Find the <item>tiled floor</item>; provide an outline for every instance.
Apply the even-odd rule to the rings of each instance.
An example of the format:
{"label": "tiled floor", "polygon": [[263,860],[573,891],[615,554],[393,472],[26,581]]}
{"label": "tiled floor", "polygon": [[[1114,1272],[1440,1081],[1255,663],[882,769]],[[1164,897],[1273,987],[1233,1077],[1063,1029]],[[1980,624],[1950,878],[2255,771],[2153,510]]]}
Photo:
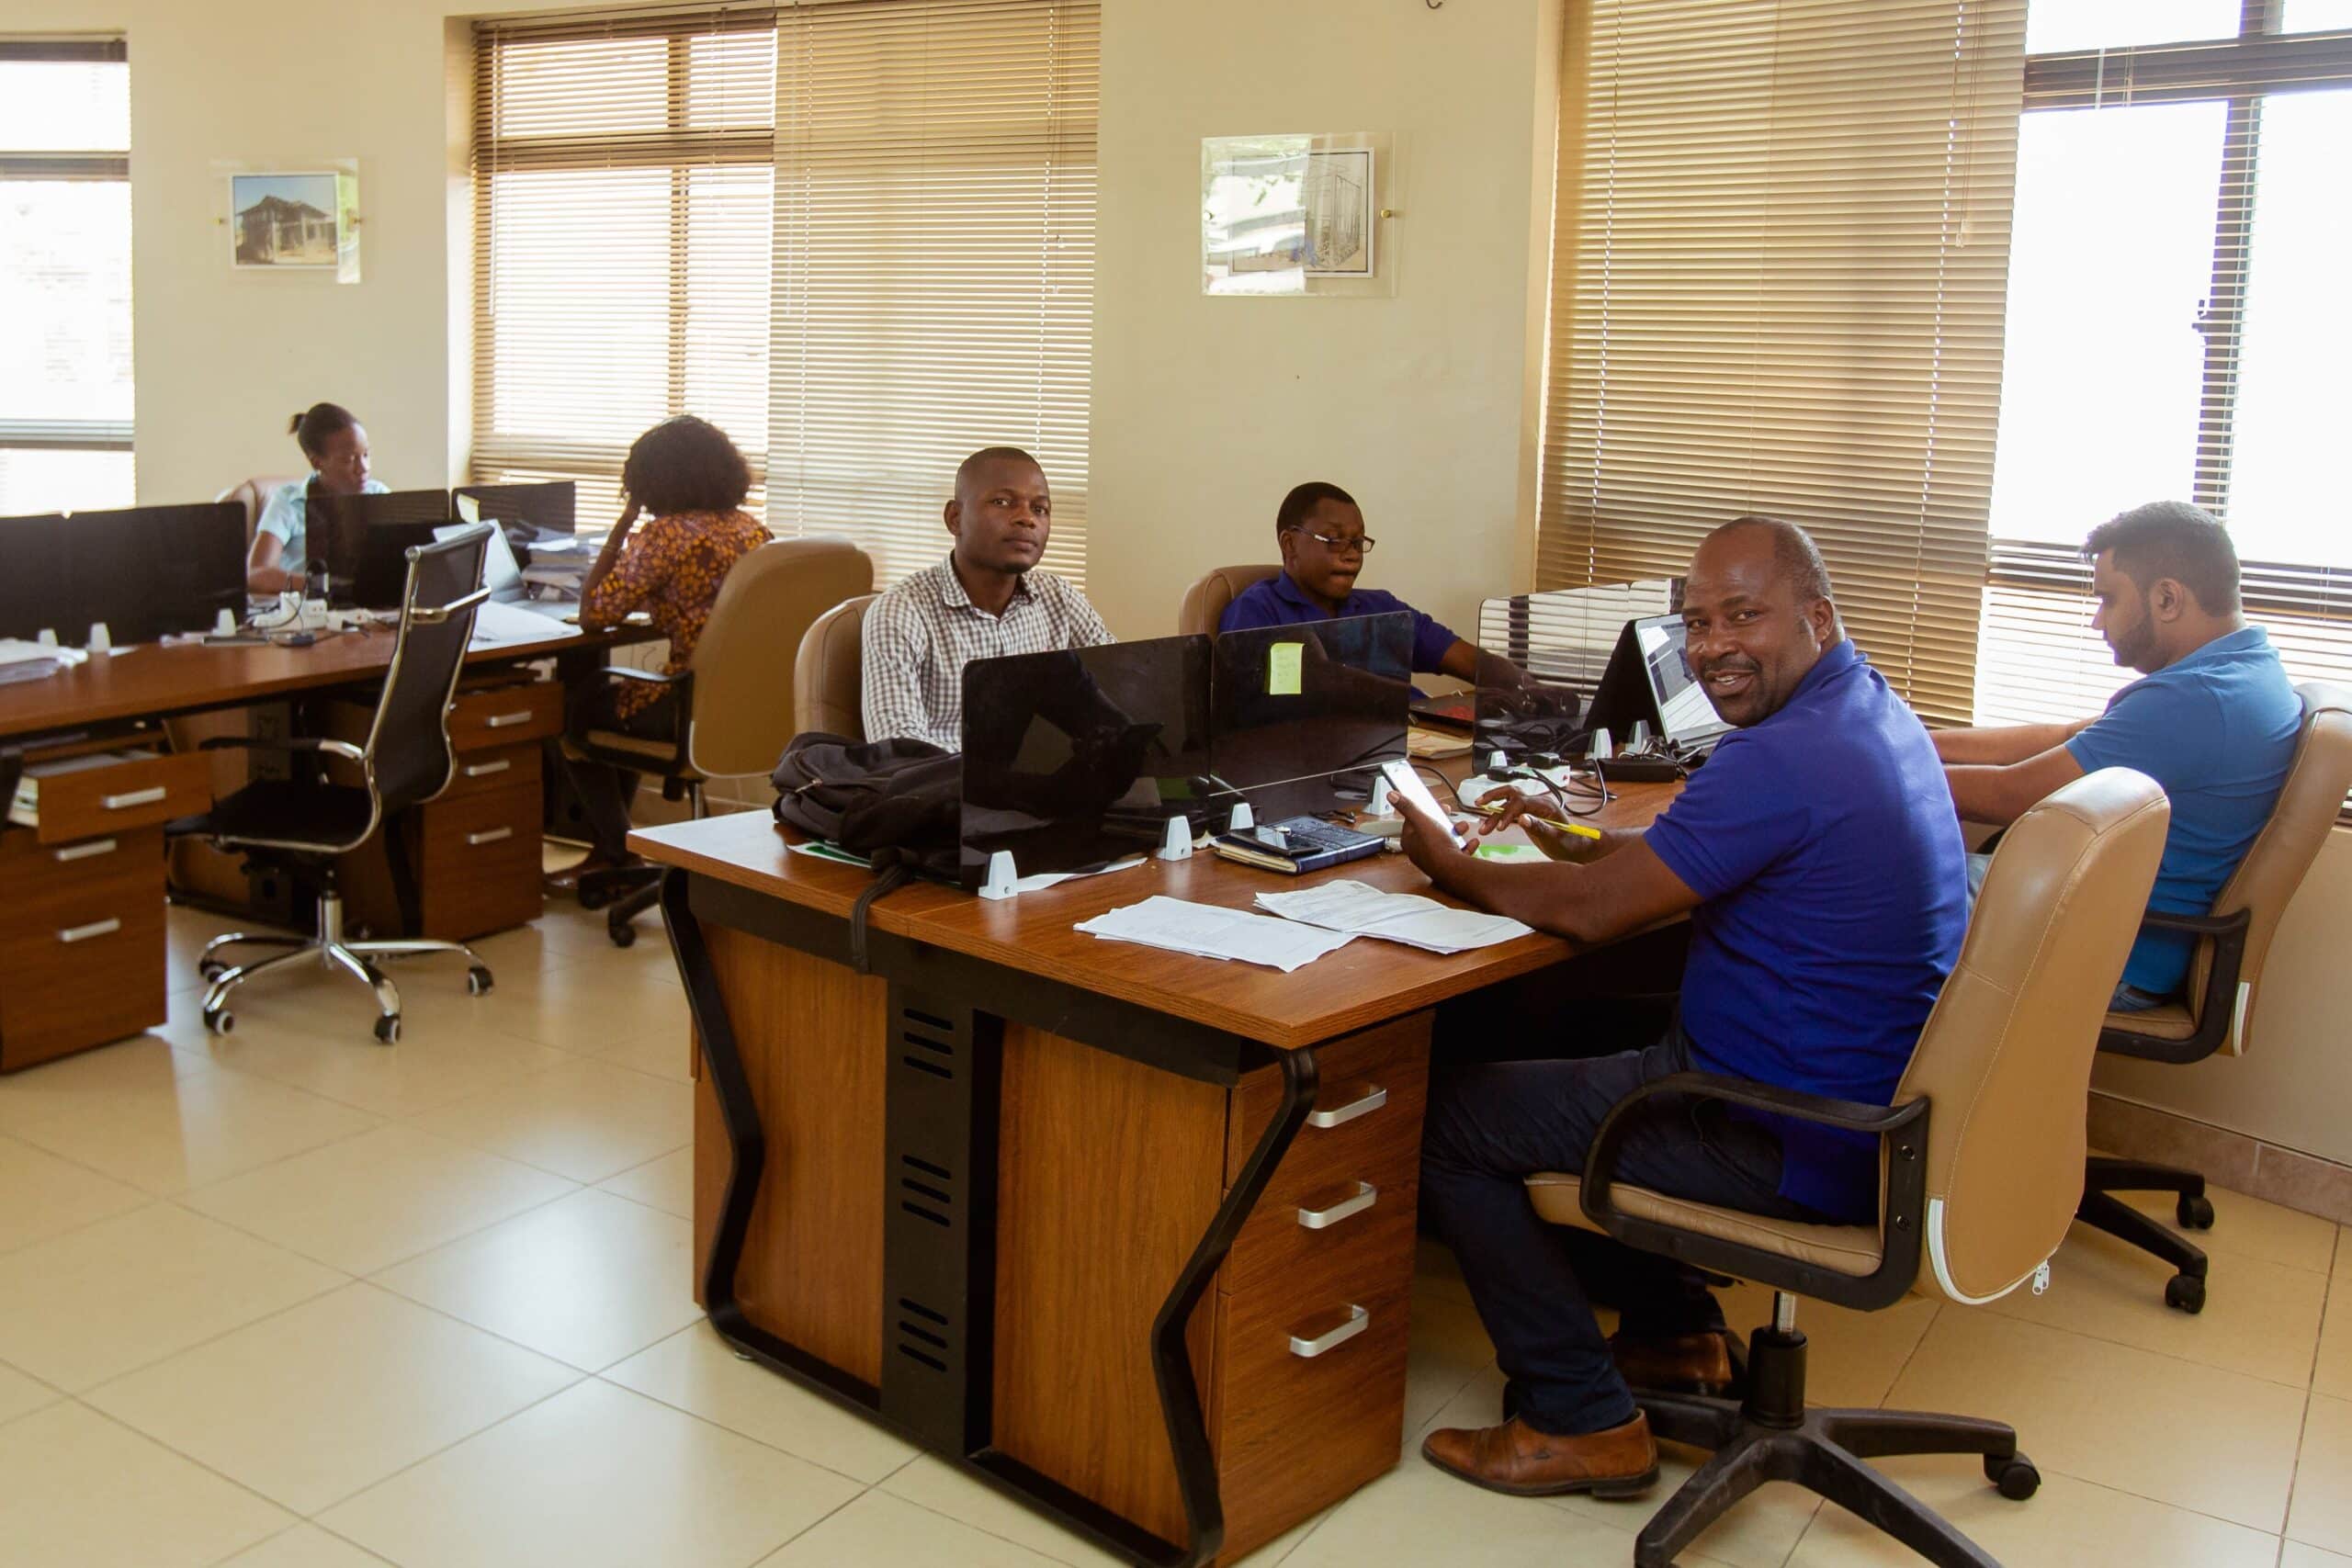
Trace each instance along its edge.
{"label": "tiled floor", "polygon": [[[196,1023],[193,953],[220,921],[175,910],[173,1021],[155,1035],[0,1080],[0,1562],[50,1568],[845,1568],[1103,1562],[1077,1540],[881,1432],[734,1358],[700,1321],[687,1292],[690,1113],[683,998],[659,936],[616,952],[595,922],[560,904],[539,926],[484,943],[498,989],[471,1000],[454,964],[403,966],[406,1040],[391,1051],[372,1044],[365,993],[344,982],[294,977],[239,998],[237,1032],[214,1041]],[[2194,1320],[2161,1307],[2159,1268],[2103,1237],[2077,1233],[2058,1259],[2052,1292],[1970,1310],[1917,1300],[1875,1315],[1807,1306],[1815,1393],[1824,1401],[1952,1407],[2015,1420],[2046,1482],[2030,1504],[2000,1500],[1966,1460],[1888,1461],[1886,1467],[2008,1564],[2352,1568],[2352,1240],[2326,1223],[2221,1192],[2210,1307]],[[1250,1560],[1300,1568],[1628,1562],[1644,1505],[1510,1500],[1452,1482],[1417,1458],[1423,1429],[1494,1420],[1501,1385],[1475,1313],[1443,1254],[1426,1247],[1416,1295],[1407,1453],[1396,1471]],[[1684,1562],[1791,1568],[1912,1561],[1849,1517],[1774,1484],[1704,1538]],[[1727,1303],[1743,1328],[1764,1314],[1763,1293],[1743,1288]],[[1669,1453],[1668,1483],[1689,1473],[1692,1455]]]}

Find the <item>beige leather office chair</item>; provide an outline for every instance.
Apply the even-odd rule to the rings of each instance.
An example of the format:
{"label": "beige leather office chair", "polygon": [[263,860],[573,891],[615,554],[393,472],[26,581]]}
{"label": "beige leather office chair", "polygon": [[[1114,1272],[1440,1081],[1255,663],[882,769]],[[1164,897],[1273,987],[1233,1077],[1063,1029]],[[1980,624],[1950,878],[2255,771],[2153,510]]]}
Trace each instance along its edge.
{"label": "beige leather office chair", "polygon": [[[2216,1054],[2243,1055],[2255,1019],[2260,975],[2278,924],[2318,854],[2352,786],[2352,693],[2316,683],[2297,688],[2303,704],[2303,725],[2294,761],[2268,822],[2205,917],[2143,916],[2145,929],[2187,931],[2198,939],[2183,999],[2141,1012],[2108,1014],[2099,1044],[2104,1052],[2160,1062],[2189,1064]],[[2173,1264],[2177,1271],[2165,1287],[2167,1305],[2194,1314],[2204,1305],[2208,1263],[2205,1253],[2179,1235],[2110,1195],[2120,1191],[2165,1191],[2177,1194],[2176,1219],[2184,1229],[2210,1229],[2215,1215],[2200,1173],[2177,1168],[2101,1156],[2089,1159],[2077,1218]]]}
{"label": "beige leather office chair", "polygon": [[[1527,1186],[1542,1216],[1772,1288],[1774,1318],[1751,1337],[1744,1400],[1635,1392],[1657,1437],[1711,1449],[1713,1456],[1662,1506],[1638,1537],[1634,1561],[1644,1568],[1664,1565],[1740,1498],[1768,1479],[1795,1482],[1846,1507],[1932,1562],[1956,1568],[1997,1568],[1993,1558],[1864,1461],[1901,1453],[1981,1453],[1986,1476],[2009,1498],[2030,1497],[2041,1479],[2007,1424],[1954,1416],[1805,1405],[1804,1335],[1795,1328],[1795,1298],[1805,1294],[1860,1311],[1885,1309],[1913,1292],[1973,1306],[2034,1283],[2064,1237],[2075,1205],[2091,1065],[2107,996],[2121,971],[2161,858],[2170,807],[2153,780],[2114,768],[2072,782],[2018,820],[1997,848],[1959,961],[1930,1015],[1890,1108],[1849,1104],[1704,1074],[1678,1074],[1644,1087],[1611,1110],[1581,1175],[1539,1174]],[[1620,1184],[1610,1179],[1623,1138],[1640,1115],[1671,1111],[1676,1095],[1694,1093],[1879,1136],[1883,1147],[1881,1217],[1877,1225],[1816,1225],[1763,1218]]]}
{"label": "beige leather office chair", "polygon": [[[654,684],[675,691],[680,716],[678,736],[669,742],[612,730],[572,727],[563,741],[566,756],[634,771],[686,795],[695,817],[705,815],[704,784],[709,779],[764,775],[771,772],[794,729],[795,660],[810,623],[844,599],[867,594],[873,579],[872,558],[845,538],[820,536],[771,542],[745,555],[729,570],[695,648],[691,670],[673,676],[614,665],[598,671],[601,678]],[[628,865],[589,873],[577,889],[583,908],[606,907],[608,934],[617,946],[634,943],[634,919],[658,897],[658,868]]]}
{"label": "beige leather office chair", "polygon": [[842,602],[815,619],[802,637],[794,671],[795,733],[831,733],[854,740],[865,739],[862,714],[862,630],[865,615],[878,595],[869,594]]}
{"label": "beige leather office chair", "polygon": [[1216,635],[1224,614],[1234,599],[1257,583],[1282,574],[1281,565],[1225,566],[1208,572],[1188,589],[1180,610],[1178,635]]}
{"label": "beige leather office chair", "polygon": [[306,482],[308,475],[287,475],[273,477],[252,477],[217,494],[215,502],[237,501],[243,508],[246,547],[250,550],[261,513],[270,493],[287,484]]}

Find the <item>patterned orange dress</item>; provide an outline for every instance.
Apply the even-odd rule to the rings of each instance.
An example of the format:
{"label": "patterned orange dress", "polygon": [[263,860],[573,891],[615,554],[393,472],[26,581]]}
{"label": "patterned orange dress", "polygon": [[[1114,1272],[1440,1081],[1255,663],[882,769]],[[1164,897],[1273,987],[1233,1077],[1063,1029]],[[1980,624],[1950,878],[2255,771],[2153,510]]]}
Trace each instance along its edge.
{"label": "patterned orange dress", "polygon": [[[737,561],[773,537],[756,519],[740,510],[725,513],[683,513],[639,523],[610,571],[583,600],[581,618],[584,624],[611,626],[641,609],[671,645],[664,673],[675,674],[686,671],[724,580]],[[623,682],[612,698],[614,716],[622,722],[667,697],[667,689]]]}

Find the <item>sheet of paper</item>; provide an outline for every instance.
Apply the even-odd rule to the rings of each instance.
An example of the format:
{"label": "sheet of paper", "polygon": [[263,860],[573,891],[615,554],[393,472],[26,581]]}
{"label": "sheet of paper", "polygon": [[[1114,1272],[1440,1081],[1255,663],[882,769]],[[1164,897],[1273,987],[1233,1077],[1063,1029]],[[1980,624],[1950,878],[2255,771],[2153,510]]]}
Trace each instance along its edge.
{"label": "sheet of paper", "polygon": [[1013,884],[1016,892],[1037,891],[1070,880],[1129,869],[1143,863],[1145,857],[1140,854],[1088,869],[1069,872],[1042,873],[1018,877]]}
{"label": "sheet of paper", "polygon": [[460,492],[453,492],[453,503],[459,519],[468,524],[477,524],[481,520],[479,502],[475,497]]}
{"label": "sheet of paper", "polygon": [[1268,693],[1272,695],[1296,695],[1302,693],[1302,677],[1303,644],[1295,642],[1282,642],[1271,645],[1268,656]]}
{"label": "sheet of paper", "polygon": [[1417,895],[1383,893],[1371,886],[1346,878],[1295,891],[1256,895],[1257,905],[1284,919],[1334,931],[1375,937],[1445,954],[1495,944],[1530,934],[1532,929],[1519,921],[1476,910],[1456,908]]}
{"label": "sheet of paper", "polygon": [[1243,961],[1292,972],[1352,941],[1351,934],[1286,922],[1263,916],[1156,895],[1137,904],[1122,907],[1076,925],[1075,929],[1107,940],[1123,941],[1209,958]]}
{"label": "sheet of paper", "polygon": [[579,626],[518,605],[491,601],[479,604],[469,646],[477,648],[549,640],[582,635]]}

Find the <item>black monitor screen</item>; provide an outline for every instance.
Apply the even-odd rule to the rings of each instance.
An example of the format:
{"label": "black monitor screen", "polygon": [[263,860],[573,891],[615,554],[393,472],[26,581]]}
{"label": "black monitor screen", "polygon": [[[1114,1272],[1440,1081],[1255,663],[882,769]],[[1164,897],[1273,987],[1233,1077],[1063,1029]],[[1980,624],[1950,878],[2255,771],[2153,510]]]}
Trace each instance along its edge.
{"label": "black monitor screen", "polygon": [[576,510],[576,483],[571,480],[533,483],[481,484],[460,486],[452,494],[472,499],[482,520],[507,525],[526,525],[540,532],[570,535],[575,532]]}
{"label": "black monitor screen", "polygon": [[113,643],[123,646],[156,640],[166,633],[209,628],[220,608],[241,613],[244,604],[244,513],[234,502],[85,512],[71,514],[0,520],[0,636],[31,638],[42,629],[54,629],[62,642],[79,645],[94,623],[104,622]]}
{"label": "black monitor screen", "polygon": [[1208,638],[1195,636],[975,660],[963,670],[962,881],[972,887],[983,882],[992,852],[1009,850],[1020,874],[1085,868],[1159,847],[1169,818],[1182,814],[1196,829],[1209,812]]}
{"label": "black monitor screen", "polygon": [[326,495],[314,491],[308,497],[306,525],[309,568],[314,575],[322,563],[327,575],[329,602],[339,607],[390,609],[399,606],[405,586],[407,548],[434,542],[435,529],[450,522],[448,492],[419,491],[345,496]]}
{"label": "black monitor screen", "polygon": [[1222,786],[1248,799],[1259,822],[1362,804],[1369,795],[1374,771],[1382,761],[1405,757],[1411,687],[1412,616],[1404,611],[1226,633],[1215,641],[1213,760]]}

